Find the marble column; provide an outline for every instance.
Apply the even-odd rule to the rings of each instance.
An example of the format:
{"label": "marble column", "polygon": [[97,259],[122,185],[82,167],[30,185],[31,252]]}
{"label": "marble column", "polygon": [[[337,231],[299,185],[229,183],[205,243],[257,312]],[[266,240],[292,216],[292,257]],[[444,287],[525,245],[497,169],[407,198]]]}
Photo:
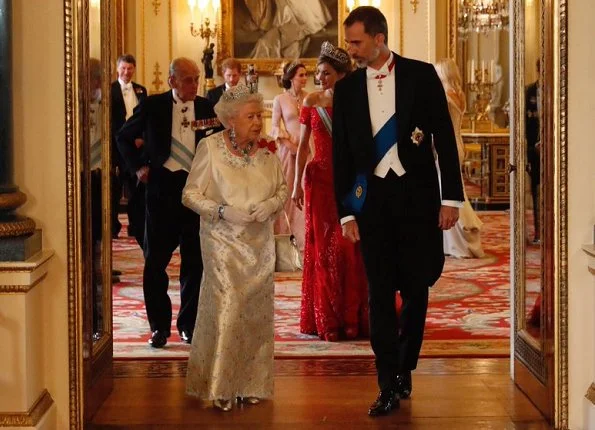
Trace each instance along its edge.
{"label": "marble column", "polygon": [[24,216],[17,215],[15,211],[27,201],[26,196],[14,182],[13,138],[12,89],[12,0],[0,0],[0,261],[24,261],[39,252],[41,248],[41,231],[35,229],[34,221]]}
{"label": "marble column", "polygon": [[[0,0],[0,241],[9,238],[33,234],[36,226],[32,220],[16,214],[15,210],[26,202],[26,195],[22,193],[14,182],[13,141],[12,96],[12,0]],[[0,260],[3,260],[3,252],[0,248]],[[14,244],[10,243],[11,249]]]}

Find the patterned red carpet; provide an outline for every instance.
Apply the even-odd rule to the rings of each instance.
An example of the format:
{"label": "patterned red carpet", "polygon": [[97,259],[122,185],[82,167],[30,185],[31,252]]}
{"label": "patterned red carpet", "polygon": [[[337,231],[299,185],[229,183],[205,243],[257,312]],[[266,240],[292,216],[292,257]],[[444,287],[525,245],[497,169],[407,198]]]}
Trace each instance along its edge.
{"label": "patterned red carpet", "polygon": [[[479,212],[484,224],[482,242],[487,255],[484,259],[456,259],[448,258],[443,276],[438,283],[431,289],[423,356],[507,356],[509,352],[510,313],[509,308],[509,217],[507,212]],[[148,347],[149,331],[145,313],[142,290],[142,253],[133,239],[126,237],[125,225],[119,238],[113,242],[114,268],[122,270],[121,282],[115,285],[113,293],[114,358],[162,358],[187,357],[189,345],[181,343],[173,322],[172,336],[163,350]],[[275,279],[275,357],[372,356],[368,341],[364,339],[332,343],[321,341],[316,337],[300,334],[298,329],[301,282],[300,274],[278,274]],[[170,266],[170,293],[176,314],[179,304],[179,256],[176,252]],[[539,280],[539,273],[537,251],[530,250],[528,277]]]}

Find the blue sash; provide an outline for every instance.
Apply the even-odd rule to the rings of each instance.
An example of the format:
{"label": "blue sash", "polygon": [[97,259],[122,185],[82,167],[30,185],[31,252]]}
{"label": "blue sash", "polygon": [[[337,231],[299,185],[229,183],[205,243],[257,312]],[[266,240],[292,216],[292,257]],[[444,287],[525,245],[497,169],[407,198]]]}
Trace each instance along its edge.
{"label": "blue sash", "polygon": [[[396,114],[393,114],[381,129],[377,133],[374,137],[375,155],[375,166],[379,163],[390,149],[397,141],[397,125]],[[363,173],[358,173],[356,177],[354,185],[351,190],[342,201],[345,208],[356,214],[360,213],[366,198],[367,190],[367,176]]]}
{"label": "blue sash", "polygon": [[326,109],[322,107],[316,107],[316,111],[317,111],[330,136],[332,136],[332,121]]}

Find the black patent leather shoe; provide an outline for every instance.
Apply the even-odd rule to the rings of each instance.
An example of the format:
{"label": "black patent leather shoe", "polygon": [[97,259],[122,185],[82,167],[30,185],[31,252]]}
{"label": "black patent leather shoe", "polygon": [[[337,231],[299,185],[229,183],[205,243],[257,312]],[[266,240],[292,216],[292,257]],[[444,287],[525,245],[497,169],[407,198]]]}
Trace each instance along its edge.
{"label": "black patent leather shoe", "polygon": [[387,390],[381,390],[376,400],[370,407],[368,413],[369,416],[379,416],[386,415],[391,412],[391,410],[400,408],[400,403],[397,391],[393,389],[389,389]]}
{"label": "black patent leather shoe", "polygon": [[178,333],[180,333],[180,337],[182,341],[188,344],[191,344],[192,342],[192,332],[191,332],[188,330],[182,330]]}
{"label": "black patent leather shoe", "polygon": [[407,371],[399,374],[396,379],[396,388],[400,399],[406,399],[410,397],[412,390],[412,384],[411,371]]}
{"label": "black patent leather shoe", "polygon": [[155,330],[153,333],[151,338],[148,342],[152,348],[162,348],[166,345],[167,341],[167,337],[165,333],[164,332],[159,330]]}

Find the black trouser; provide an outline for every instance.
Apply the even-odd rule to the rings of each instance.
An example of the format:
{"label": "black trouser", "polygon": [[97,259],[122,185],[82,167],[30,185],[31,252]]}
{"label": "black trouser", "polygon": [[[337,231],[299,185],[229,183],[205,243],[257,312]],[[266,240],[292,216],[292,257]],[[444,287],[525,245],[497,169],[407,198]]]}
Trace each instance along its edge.
{"label": "black trouser", "polygon": [[91,268],[92,274],[91,278],[92,282],[92,299],[93,307],[92,318],[93,334],[102,332],[103,312],[103,306],[102,290],[103,281],[102,258],[102,236],[103,232],[102,211],[102,176],[101,169],[96,169],[91,172],[91,194],[90,198],[91,210],[91,243],[92,263]]}
{"label": "black trouser", "polygon": [[145,219],[145,184],[139,181],[138,180],[136,175],[130,175],[126,173],[122,175],[123,184],[127,198],[127,214],[129,223],[128,226],[128,237],[134,237],[141,248],[144,246]]}
{"label": "black trouser", "polygon": [[[428,289],[440,275],[444,262],[442,243],[442,233],[438,226],[436,207],[434,184],[430,181],[426,183],[419,183],[407,175],[399,178],[391,170],[386,178],[369,177],[367,196],[361,216],[357,216],[360,232],[362,249],[369,286],[369,305],[371,345],[375,355],[379,386],[381,390],[394,388],[396,374],[416,368],[423,339],[428,300]],[[395,297],[397,290],[402,294],[403,306],[400,321],[397,316]]]}
{"label": "black trouser", "polygon": [[181,261],[180,274],[180,285],[181,305],[177,320],[178,331],[186,330],[192,333],[195,325],[200,284],[203,266],[201,256],[199,233],[199,215],[182,205],[181,196],[188,175],[185,171],[172,172],[164,168],[150,168],[149,180],[146,186],[146,225],[144,249],[145,261],[143,277],[143,285],[146,309],[151,331],[160,330],[169,335],[172,317],[171,301],[167,293],[169,280],[166,270],[175,249],[180,246]]}
{"label": "black trouser", "polygon": [[531,190],[533,206],[534,235],[535,240],[540,238],[540,204],[539,199],[540,171],[539,158],[536,160],[532,160],[531,165],[530,179],[531,183]]}
{"label": "black trouser", "polygon": [[117,238],[122,226],[118,218],[119,211],[120,205],[120,201],[122,194],[122,180],[121,176],[124,174],[120,169],[118,174],[116,174],[116,169],[114,166],[113,171],[114,172],[111,176],[111,218],[112,238]]}

